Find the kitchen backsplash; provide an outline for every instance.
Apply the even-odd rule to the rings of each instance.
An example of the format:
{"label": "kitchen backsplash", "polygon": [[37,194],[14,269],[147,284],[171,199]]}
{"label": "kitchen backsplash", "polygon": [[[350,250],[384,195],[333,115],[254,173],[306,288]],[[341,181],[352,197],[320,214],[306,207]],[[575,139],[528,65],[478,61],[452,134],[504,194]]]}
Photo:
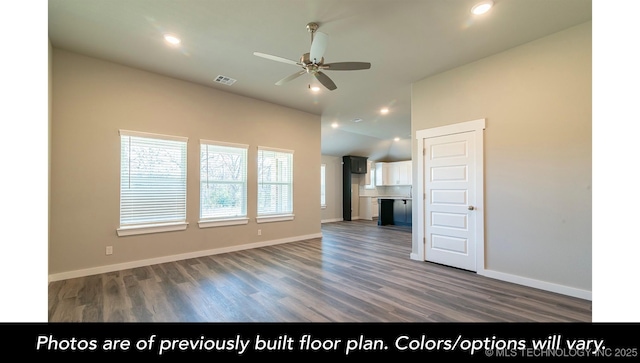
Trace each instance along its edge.
{"label": "kitchen backsplash", "polygon": [[361,185],[359,187],[359,196],[399,196],[408,197],[412,196],[412,186],[378,186],[372,189],[368,189]]}

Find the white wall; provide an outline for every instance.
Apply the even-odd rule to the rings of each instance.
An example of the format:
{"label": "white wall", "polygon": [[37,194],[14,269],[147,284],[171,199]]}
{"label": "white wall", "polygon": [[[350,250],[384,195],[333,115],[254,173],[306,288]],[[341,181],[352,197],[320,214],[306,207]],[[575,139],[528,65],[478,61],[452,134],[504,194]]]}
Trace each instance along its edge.
{"label": "white wall", "polygon": [[[484,163],[485,167],[485,267],[492,276],[553,288],[577,295],[590,297],[592,282],[592,221],[591,159],[592,103],[592,50],[591,21],[470,64],[416,82],[412,89],[412,134],[419,130],[482,118],[486,119]],[[414,142],[413,159],[417,161],[417,149]],[[418,241],[414,241],[414,252]]]}

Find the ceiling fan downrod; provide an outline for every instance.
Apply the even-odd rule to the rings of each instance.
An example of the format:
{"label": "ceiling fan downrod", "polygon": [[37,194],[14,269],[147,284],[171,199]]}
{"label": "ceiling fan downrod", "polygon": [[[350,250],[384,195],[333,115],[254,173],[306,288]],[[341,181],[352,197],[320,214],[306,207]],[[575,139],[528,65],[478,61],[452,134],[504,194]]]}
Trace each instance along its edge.
{"label": "ceiling fan downrod", "polygon": [[311,39],[313,43],[313,38],[314,34],[317,30],[319,26],[317,23],[311,22],[306,25],[307,30],[311,33]]}

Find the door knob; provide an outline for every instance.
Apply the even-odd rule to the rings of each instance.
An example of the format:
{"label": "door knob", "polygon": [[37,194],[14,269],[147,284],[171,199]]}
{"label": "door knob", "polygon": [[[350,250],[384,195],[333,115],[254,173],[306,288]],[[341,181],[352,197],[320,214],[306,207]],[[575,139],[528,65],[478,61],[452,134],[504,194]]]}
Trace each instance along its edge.
{"label": "door knob", "polygon": [[474,206],[468,206],[468,210],[474,210],[475,209]]}

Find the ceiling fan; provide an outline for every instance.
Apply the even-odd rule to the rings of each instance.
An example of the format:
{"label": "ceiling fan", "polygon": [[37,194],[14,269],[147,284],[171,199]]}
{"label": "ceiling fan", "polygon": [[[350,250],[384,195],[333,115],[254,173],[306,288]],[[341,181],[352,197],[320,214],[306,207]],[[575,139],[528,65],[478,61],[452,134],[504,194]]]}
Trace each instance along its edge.
{"label": "ceiling fan", "polygon": [[317,23],[312,22],[307,24],[306,28],[311,34],[311,45],[310,52],[302,55],[299,61],[295,61],[277,56],[256,52],[253,53],[254,55],[272,60],[302,67],[301,70],[278,81],[275,85],[281,85],[294,79],[306,73],[313,75],[323,86],[330,90],[335,90],[337,87],[333,81],[323,71],[332,71],[361,70],[370,68],[371,64],[367,62],[345,62],[329,63],[325,64],[323,57],[326,49],[328,36],[324,33],[317,31],[318,27]]}

